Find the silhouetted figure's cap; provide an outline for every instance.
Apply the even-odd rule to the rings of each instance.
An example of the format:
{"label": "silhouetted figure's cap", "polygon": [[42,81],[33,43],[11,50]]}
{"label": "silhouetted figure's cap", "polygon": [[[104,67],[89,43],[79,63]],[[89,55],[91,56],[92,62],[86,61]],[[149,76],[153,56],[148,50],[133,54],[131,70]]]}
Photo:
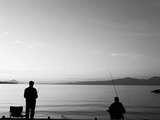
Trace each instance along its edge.
{"label": "silhouetted figure's cap", "polygon": [[96,116],[94,119],[94,120],[98,120]]}
{"label": "silhouetted figure's cap", "polygon": [[34,81],[29,81],[29,86],[33,86],[34,85]]}
{"label": "silhouetted figure's cap", "polygon": [[117,102],[119,102],[119,97],[114,97],[114,101]]}

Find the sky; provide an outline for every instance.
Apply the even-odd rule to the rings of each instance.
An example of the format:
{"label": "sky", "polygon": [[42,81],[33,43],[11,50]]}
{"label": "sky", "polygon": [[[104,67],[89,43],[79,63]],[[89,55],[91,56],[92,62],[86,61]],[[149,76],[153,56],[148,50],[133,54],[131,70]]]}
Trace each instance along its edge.
{"label": "sky", "polygon": [[127,77],[149,77],[157,75],[160,75],[160,23],[159,25],[160,17],[160,0],[1,0],[0,3],[0,79],[5,79],[28,80],[32,79],[37,80],[70,80],[94,78],[102,78],[109,79],[110,72],[114,78]]}

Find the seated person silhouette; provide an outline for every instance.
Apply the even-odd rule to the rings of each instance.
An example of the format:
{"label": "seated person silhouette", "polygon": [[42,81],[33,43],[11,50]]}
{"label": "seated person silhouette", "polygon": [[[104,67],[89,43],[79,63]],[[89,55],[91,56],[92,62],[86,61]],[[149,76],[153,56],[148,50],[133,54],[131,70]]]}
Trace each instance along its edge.
{"label": "seated person silhouette", "polygon": [[33,120],[35,112],[36,100],[38,97],[37,91],[36,88],[32,87],[34,86],[34,82],[33,81],[29,81],[29,87],[26,88],[24,92],[24,97],[26,100],[26,119],[29,119],[29,115],[31,120],[32,118]]}
{"label": "seated person silhouette", "polygon": [[124,118],[123,114],[125,114],[125,112],[126,112],[124,107],[122,103],[118,101],[120,100],[118,99],[120,98],[116,97],[115,96],[114,101],[109,107],[108,111],[110,115],[111,119],[112,120],[124,120]]}

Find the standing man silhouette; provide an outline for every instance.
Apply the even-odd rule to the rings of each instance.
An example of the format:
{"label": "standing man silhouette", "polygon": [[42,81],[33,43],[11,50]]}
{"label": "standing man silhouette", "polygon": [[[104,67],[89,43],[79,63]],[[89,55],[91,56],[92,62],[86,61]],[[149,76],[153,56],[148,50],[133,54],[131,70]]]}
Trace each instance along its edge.
{"label": "standing man silhouette", "polygon": [[125,114],[125,112],[126,112],[124,107],[122,103],[118,101],[120,100],[118,99],[120,98],[116,97],[115,96],[114,101],[109,107],[108,111],[110,115],[111,119],[112,120],[124,120],[124,118],[123,114]]}
{"label": "standing man silhouette", "polygon": [[33,81],[29,81],[29,87],[26,88],[24,92],[24,97],[26,100],[26,119],[29,119],[30,116],[30,119],[34,119],[35,109],[36,104],[36,100],[38,97],[37,91],[36,88],[32,87],[34,86],[34,82]]}

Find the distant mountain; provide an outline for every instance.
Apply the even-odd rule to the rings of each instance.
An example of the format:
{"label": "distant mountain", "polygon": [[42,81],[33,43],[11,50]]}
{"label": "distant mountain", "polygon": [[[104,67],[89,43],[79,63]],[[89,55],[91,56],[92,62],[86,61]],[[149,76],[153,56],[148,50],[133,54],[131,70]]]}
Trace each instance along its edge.
{"label": "distant mountain", "polygon": [[61,84],[65,84],[80,85],[114,85],[112,84],[119,85],[160,85],[160,77],[155,76],[157,77],[152,77],[148,79],[140,79],[128,77],[119,79],[109,80],[103,80],[97,81],[99,80],[95,81],[83,81],[73,82],[59,83]]}
{"label": "distant mountain", "polygon": [[14,80],[9,80],[11,81],[0,81],[0,84],[18,84],[18,81]]}

